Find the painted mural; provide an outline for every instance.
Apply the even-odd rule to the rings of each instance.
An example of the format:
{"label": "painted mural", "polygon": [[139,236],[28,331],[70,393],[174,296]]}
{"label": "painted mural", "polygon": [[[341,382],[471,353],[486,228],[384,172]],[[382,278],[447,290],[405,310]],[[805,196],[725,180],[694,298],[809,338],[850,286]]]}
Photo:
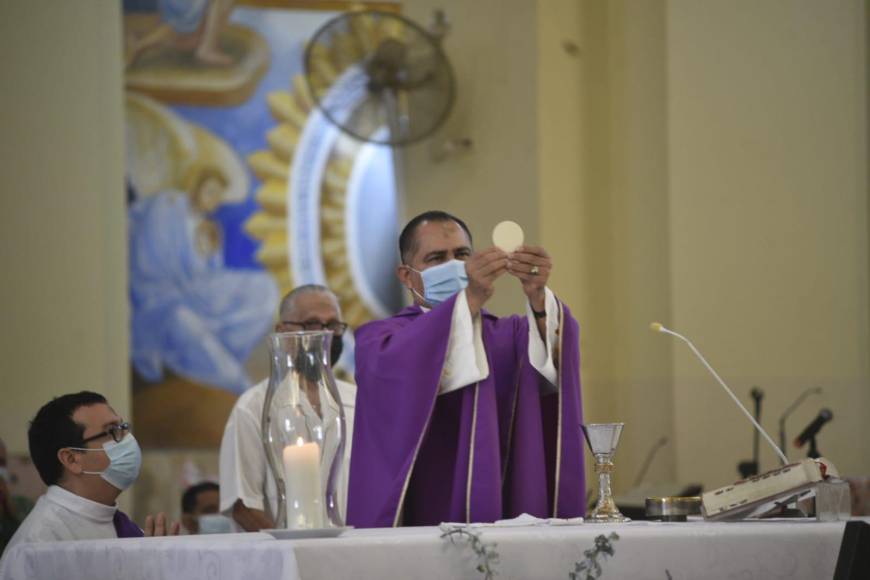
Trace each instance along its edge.
{"label": "painted mural", "polygon": [[[351,328],[375,317],[385,316],[402,306],[402,294],[393,276],[399,211],[390,150],[348,138],[318,113],[303,78],[302,59],[307,39],[334,15],[340,3],[326,2],[331,10],[311,10],[318,2],[203,0],[124,0],[124,11],[129,269],[134,422],[139,440],[151,448],[217,447],[228,412],[239,394],[269,374],[265,337],[271,330],[280,297],[298,283],[324,283],[336,292]],[[334,46],[318,47],[319,66],[328,67],[359,55],[360,38],[377,37],[378,29],[356,30]],[[352,342],[341,362],[341,373],[352,376]]]}

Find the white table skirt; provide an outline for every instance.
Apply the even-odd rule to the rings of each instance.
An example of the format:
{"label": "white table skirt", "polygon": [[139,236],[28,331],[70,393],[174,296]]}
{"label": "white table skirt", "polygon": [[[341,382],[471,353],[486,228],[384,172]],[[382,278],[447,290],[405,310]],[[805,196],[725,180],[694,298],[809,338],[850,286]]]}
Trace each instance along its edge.
{"label": "white table skirt", "polygon": [[[20,545],[4,556],[0,580],[78,579],[99,580],[188,580],[211,579],[234,580],[314,580],[344,578],[367,579],[404,578],[411,579],[480,578],[475,555],[463,540],[453,544],[440,538],[438,527],[353,530],[336,539],[277,540],[263,533],[66,542]],[[795,578],[816,579],[833,577],[844,529],[844,522],[774,521],[711,523],[701,521],[685,523],[637,522],[613,525],[591,524],[549,527],[477,527],[485,544],[496,542],[500,559],[497,565],[498,579],[566,578],[598,535],[616,532],[621,538],[613,543],[615,555],[605,561],[603,578],[667,579],[728,578],[752,579]]]}

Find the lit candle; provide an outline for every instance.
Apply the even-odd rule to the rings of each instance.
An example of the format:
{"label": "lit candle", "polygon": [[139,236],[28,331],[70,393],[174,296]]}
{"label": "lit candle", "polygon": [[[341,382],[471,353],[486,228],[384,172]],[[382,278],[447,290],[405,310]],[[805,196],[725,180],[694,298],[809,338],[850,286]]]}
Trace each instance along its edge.
{"label": "lit candle", "polygon": [[283,454],[284,478],[287,503],[287,527],[291,529],[312,528],[324,528],[324,509],[321,488],[320,450],[317,443],[306,443],[300,436],[295,443],[284,447]]}

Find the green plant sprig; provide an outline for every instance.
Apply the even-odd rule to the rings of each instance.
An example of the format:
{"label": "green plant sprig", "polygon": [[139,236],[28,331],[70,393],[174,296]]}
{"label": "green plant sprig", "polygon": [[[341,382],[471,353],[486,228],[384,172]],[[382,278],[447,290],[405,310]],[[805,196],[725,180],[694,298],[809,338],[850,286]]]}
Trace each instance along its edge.
{"label": "green plant sprig", "polygon": [[600,535],[595,538],[593,547],[584,551],[585,560],[574,563],[574,570],[568,573],[570,580],[596,580],[602,575],[603,571],[602,565],[607,558],[614,556],[615,550],[612,542],[619,540],[619,535],[613,531],[609,536]]}
{"label": "green plant sprig", "polygon": [[499,561],[499,555],[496,549],[497,543],[487,543],[483,542],[480,532],[475,530],[469,526],[461,526],[442,524],[440,528],[442,532],[440,538],[445,539],[449,539],[451,543],[456,543],[457,538],[466,540],[468,544],[478,559],[478,564],[475,569],[484,575],[484,580],[492,580],[497,574],[496,566]]}

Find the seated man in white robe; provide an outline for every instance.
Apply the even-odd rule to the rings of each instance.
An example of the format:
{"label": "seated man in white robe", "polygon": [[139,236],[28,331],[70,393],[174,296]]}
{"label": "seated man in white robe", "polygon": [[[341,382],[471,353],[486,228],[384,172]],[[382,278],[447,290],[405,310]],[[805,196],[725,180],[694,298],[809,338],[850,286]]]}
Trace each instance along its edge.
{"label": "seated man in white robe", "polygon": [[155,518],[147,517],[144,531],[119,510],[116,501],[119,495],[137,480],[141,465],[141,451],[127,424],[113,410],[101,394],[85,391],[55,398],[40,409],[31,423],[28,433],[30,453],[35,466],[48,489],[19,527],[4,553],[4,560],[15,546],[24,543],[162,535],[178,533],[178,523],[167,529],[165,516],[161,513]]}
{"label": "seated man in white robe", "polygon": [[[256,531],[275,527],[278,500],[274,478],[269,474],[261,437],[261,419],[269,381],[265,379],[238,398],[227,422],[220,450],[220,509],[222,513],[233,518],[236,529],[240,531]],[[334,365],[341,355],[343,334],[347,326],[342,320],[339,303],[334,294],[326,287],[312,284],[298,287],[283,297],[279,311],[280,320],[275,327],[276,332],[332,330],[330,361]],[[356,390],[355,385],[336,379],[336,384],[345,414],[347,439],[338,484],[338,495],[341,513],[345,513],[348,474]]]}

